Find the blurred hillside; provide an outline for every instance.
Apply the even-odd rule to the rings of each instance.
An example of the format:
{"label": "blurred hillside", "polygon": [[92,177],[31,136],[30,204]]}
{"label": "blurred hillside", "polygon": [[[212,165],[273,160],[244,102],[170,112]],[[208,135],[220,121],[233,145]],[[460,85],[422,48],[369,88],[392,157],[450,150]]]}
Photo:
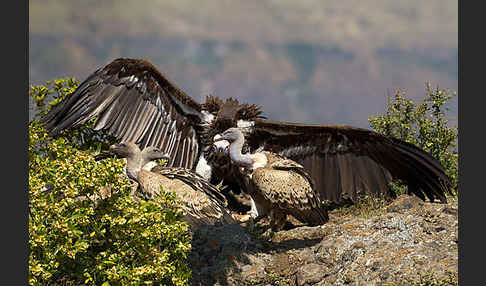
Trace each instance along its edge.
{"label": "blurred hillside", "polygon": [[[390,1],[380,0],[356,1],[285,1],[279,0],[215,1],[127,1],[123,0],[79,1],[38,0],[29,2],[29,80],[32,85],[59,77],[72,76],[81,81],[98,68],[118,57],[144,58],[151,61],[174,82],[187,93],[201,102],[208,93],[224,98],[235,97],[242,101],[261,105],[269,119],[288,121],[349,124],[369,128],[367,117],[384,111],[387,89],[391,94],[397,88],[404,89],[409,97],[420,99],[425,93],[425,81],[458,91],[458,12],[457,1],[429,0]],[[457,110],[457,100],[451,107],[451,120],[455,121]]]}

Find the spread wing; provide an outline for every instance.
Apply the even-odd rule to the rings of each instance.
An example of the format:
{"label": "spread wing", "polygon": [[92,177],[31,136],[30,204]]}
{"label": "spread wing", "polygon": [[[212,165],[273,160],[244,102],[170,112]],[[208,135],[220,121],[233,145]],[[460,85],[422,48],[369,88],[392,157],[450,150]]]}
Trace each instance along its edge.
{"label": "spread wing", "polygon": [[358,195],[369,193],[380,194],[390,194],[389,182],[393,179],[402,179],[408,186],[410,192],[425,200],[425,196],[431,200],[438,199],[446,203],[445,192],[449,191],[450,180],[445,173],[442,165],[428,153],[414,145],[395,138],[386,137],[374,131],[342,125],[332,125],[304,124],[277,122],[261,119],[255,119],[253,132],[247,135],[247,142],[252,151],[261,148],[291,159],[303,165],[307,172],[311,175],[322,200],[338,202],[345,198],[355,201]]}
{"label": "spread wing", "polygon": [[198,124],[204,123],[205,117],[201,110],[201,106],[172,83],[148,61],[138,59],[120,58],[97,70],[79,85],[77,89],[41,119],[51,136],[67,128],[75,128],[85,123],[90,119],[97,116],[95,130],[104,130],[121,141],[128,141],[138,143],[141,149],[147,146],[155,146],[170,155],[172,159],[170,165],[192,168],[200,151],[198,128]]}

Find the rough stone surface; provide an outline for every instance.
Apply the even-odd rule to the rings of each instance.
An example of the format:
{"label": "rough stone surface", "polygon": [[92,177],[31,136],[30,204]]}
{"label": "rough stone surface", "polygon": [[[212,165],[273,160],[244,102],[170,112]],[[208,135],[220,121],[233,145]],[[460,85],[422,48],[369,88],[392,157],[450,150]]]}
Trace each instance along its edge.
{"label": "rough stone surface", "polygon": [[193,236],[193,250],[188,258],[193,271],[191,285],[380,285],[387,282],[393,285],[411,285],[425,273],[432,274],[440,280],[452,275],[457,279],[458,247],[458,228],[457,203],[442,204],[426,203],[409,196],[401,196],[393,203],[387,207],[384,214],[367,219],[359,217],[337,217],[330,211],[330,221],[324,225],[315,227],[299,226],[272,234],[259,227],[265,227],[265,221],[261,226],[247,225],[229,225],[213,227],[204,227]]}

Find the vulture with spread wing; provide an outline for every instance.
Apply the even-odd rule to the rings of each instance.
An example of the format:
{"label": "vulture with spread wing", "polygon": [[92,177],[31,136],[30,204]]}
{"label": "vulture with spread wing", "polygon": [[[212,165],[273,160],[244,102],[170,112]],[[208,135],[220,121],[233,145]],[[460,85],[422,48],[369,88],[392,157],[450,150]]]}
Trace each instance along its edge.
{"label": "vulture with spread wing", "polygon": [[238,127],[243,130],[245,137],[244,153],[266,150],[291,159],[301,164],[314,180],[316,189],[322,200],[338,202],[344,199],[355,200],[358,196],[369,193],[392,195],[388,183],[393,179],[400,179],[408,185],[408,191],[424,199],[446,201],[445,193],[449,190],[450,181],[440,163],[424,150],[398,139],[384,136],[374,131],[342,125],[308,124],[289,123],[266,120],[258,106],[250,104],[243,104],[232,98],[224,100],[209,95],[204,103],[198,103],[176,86],[150,62],[142,59],[120,58],[97,70],[79,85],[77,89],[41,119],[52,136],[64,129],[78,127],[96,116],[95,130],[104,130],[122,141],[130,141],[139,144],[141,148],[154,145],[171,156],[170,166],[178,166],[192,169],[207,179],[211,179],[213,173],[221,174],[225,180],[225,171],[214,172],[220,167],[212,162],[212,137],[231,127]]}

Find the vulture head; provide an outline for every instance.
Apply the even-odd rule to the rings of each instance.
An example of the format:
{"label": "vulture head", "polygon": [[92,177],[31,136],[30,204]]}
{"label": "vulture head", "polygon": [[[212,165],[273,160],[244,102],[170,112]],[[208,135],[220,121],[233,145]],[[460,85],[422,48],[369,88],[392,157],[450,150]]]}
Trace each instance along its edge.
{"label": "vulture head", "polygon": [[213,140],[215,143],[220,142],[223,140],[225,140],[231,144],[234,142],[243,138],[243,134],[242,131],[237,128],[233,128],[235,127],[225,130],[223,133],[218,134],[215,136],[214,136]]}
{"label": "vulture head", "polygon": [[152,146],[148,146],[142,151],[143,155],[144,158],[148,160],[153,161],[161,159],[168,161],[170,160],[170,156],[166,153],[165,153],[157,147]]}
{"label": "vulture head", "polygon": [[109,152],[122,158],[128,158],[136,155],[140,153],[141,151],[140,149],[135,143],[131,142],[122,142],[120,143],[114,144],[109,147]]}
{"label": "vulture head", "polygon": [[166,161],[166,164],[170,162],[170,156],[166,153],[165,153],[157,147],[153,146],[149,146],[145,148],[144,148],[142,152],[142,168],[146,170],[153,170],[151,169],[159,164],[155,161],[161,159]]}
{"label": "vulture head", "polygon": [[110,146],[108,152],[113,155],[115,155],[120,158],[127,158],[127,164],[125,170],[128,177],[133,180],[137,181],[138,173],[140,172],[142,165],[142,160],[141,151],[139,147],[135,143],[131,142],[123,142],[115,144]]}
{"label": "vulture head", "polygon": [[229,128],[222,133],[214,136],[213,142],[220,142],[225,139],[229,144],[229,156],[234,163],[239,166],[244,167],[248,167],[253,168],[256,161],[256,157],[248,153],[246,154],[242,154],[243,144],[244,146],[245,140],[244,135],[240,128]]}
{"label": "vulture head", "polygon": [[[153,160],[162,159],[167,160],[171,158],[165,153],[158,148],[151,146],[145,148],[142,152],[136,143],[130,142],[122,142],[120,143],[111,145],[108,152],[113,155],[115,155],[120,158],[127,158],[126,172],[129,178],[137,181],[138,174],[141,169],[146,168],[150,169],[156,164]],[[151,163],[153,165],[148,166],[147,163]]]}
{"label": "vulture head", "polygon": [[229,148],[230,144],[228,141],[224,140],[219,140],[221,141],[213,142],[211,150],[211,154],[213,154],[212,162],[213,162],[218,165],[220,165],[225,164],[229,157],[227,156],[229,153]]}
{"label": "vulture head", "polygon": [[212,143],[211,151],[206,158],[210,161],[212,166],[214,170],[213,176],[214,174],[216,181],[220,181],[224,177],[230,172],[231,165],[231,161],[229,155],[229,149],[230,143],[224,139],[220,141]]}

